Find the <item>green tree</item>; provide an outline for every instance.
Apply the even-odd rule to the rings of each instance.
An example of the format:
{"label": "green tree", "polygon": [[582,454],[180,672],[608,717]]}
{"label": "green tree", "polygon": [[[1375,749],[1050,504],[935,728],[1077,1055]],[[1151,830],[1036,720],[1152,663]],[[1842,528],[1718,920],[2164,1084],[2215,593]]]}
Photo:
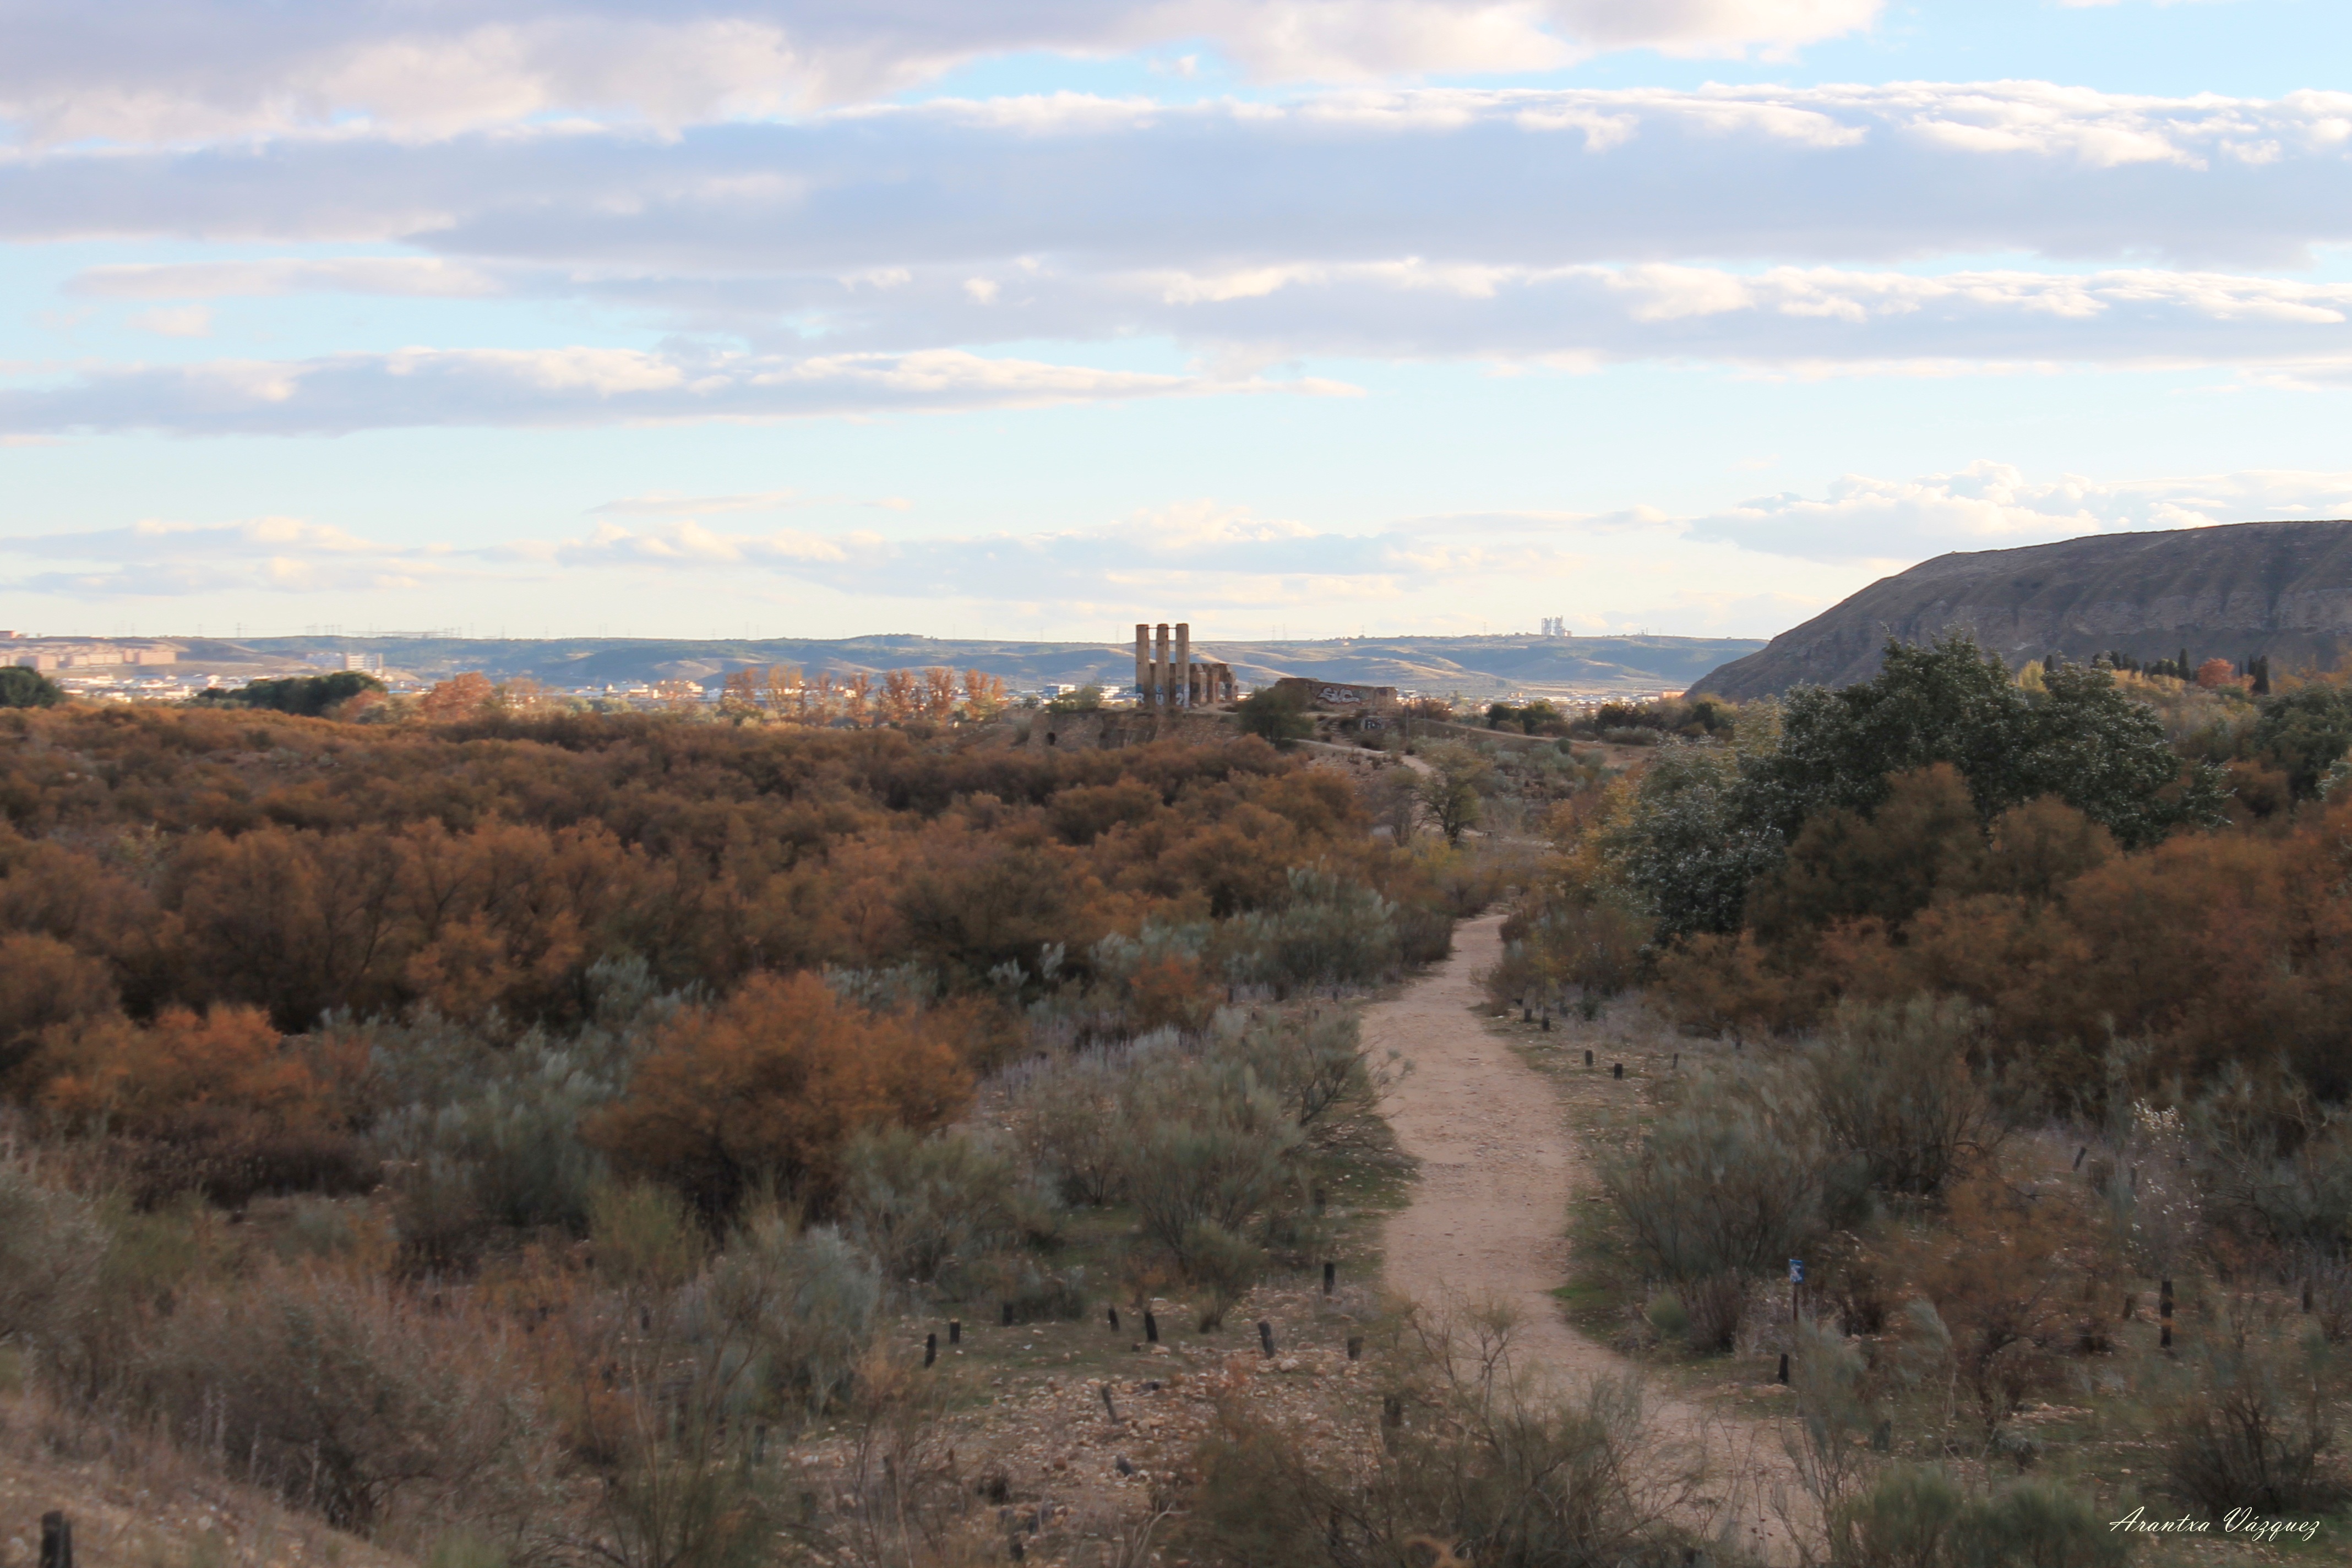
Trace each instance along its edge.
{"label": "green tree", "polygon": [[206,690],[195,700],[205,704],[264,709],[306,716],[320,716],[337,705],[362,692],[383,692],[383,683],[366,673],[341,671],[321,676],[296,677],[253,681],[242,689]]}
{"label": "green tree", "polygon": [[1098,685],[1087,684],[1073,691],[1059,693],[1045,704],[1047,710],[1057,713],[1066,713],[1096,710],[1102,707],[1102,689]]}
{"label": "green tree", "polygon": [[1256,735],[1285,750],[1314,735],[1314,721],[1302,699],[1294,692],[1276,688],[1267,688],[1253,693],[1236,706],[1237,721],[1244,733]]}
{"label": "green tree", "polygon": [[1492,765],[1486,759],[1461,745],[1424,747],[1422,755],[1429,769],[1419,780],[1419,798],[1425,813],[1451,844],[1458,843],[1462,832],[1476,824],[1481,816],[1483,790],[1492,776]]}
{"label": "green tree", "polygon": [[2253,750],[2286,773],[2294,795],[2300,799],[2317,793],[2332,764],[2352,750],[2352,690],[2335,685],[2308,685],[2264,700],[2250,740]]}
{"label": "green tree", "polygon": [[1605,859],[1642,911],[1654,919],[1660,942],[1695,932],[1731,931],[1740,924],[1749,885],[1781,863],[1785,842],[1777,828],[1759,821],[1743,796],[1742,757],[1733,749],[1711,745],[1669,744],[1640,775],[1628,812],[1607,830],[1601,844]]}
{"label": "green tree", "polygon": [[1886,798],[1891,775],[1948,762],[1964,776],[1981,821],[2042,795],[2056,795],[2132,847],[2152,843],[2179,824],[2217,821],[2221,793],[2212,770],[2196,769],[2186,781],[2155,710],[2124,694],[2108,672],[2071,664],[2046,671],[2039,697],[2014,684],[2002,662],[1961,634],[1923,647],[1889,641],[1885,669],[1877,678],[1836,690],[1799,686],[1785,700],[1781,745],[1746,769],[1741,794],[1749,819],[1791,838],[1804,821],[1821,811],[1841,808],[1868,816]]}
{"label": "green tree", "polygon": [[64,693],[57,684],[35,669],[14,666],[0,668],[0,709],[52,707],[64,700]]}

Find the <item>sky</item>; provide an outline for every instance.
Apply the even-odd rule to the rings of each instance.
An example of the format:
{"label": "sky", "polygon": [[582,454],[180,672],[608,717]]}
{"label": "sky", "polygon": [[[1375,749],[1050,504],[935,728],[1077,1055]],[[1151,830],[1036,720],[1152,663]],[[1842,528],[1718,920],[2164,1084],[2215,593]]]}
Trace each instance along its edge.
{"label": "sky", "polygon": [[0,0],[0,626],[54,635],[835,636],[1125,638],[1136,621],[1191,620],[1196,639],[1536,631],[1769,637],[1922,558],[2109,531],[2352,512],[2352,8],[2336,0]]}

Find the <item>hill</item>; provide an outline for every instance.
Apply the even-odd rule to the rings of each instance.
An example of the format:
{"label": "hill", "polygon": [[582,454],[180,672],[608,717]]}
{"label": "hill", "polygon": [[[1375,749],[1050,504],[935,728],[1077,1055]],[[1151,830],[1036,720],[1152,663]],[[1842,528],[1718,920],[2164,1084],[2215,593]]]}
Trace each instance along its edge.
{"label": "hill", "polygon": [[[319,637],[180,641],[182,668],[233,674],[277,673],[320,654],[364,653],[380,656],[386,668],[429,680],[477,669],[499,680],[524,676],[565,689],[671,679],[709,682],[746,666],[785,664],[842,675],[933,665],[983,669],[1020,690],[1056,684],[1125,687],[1134,679],[1132,645],[935,639],[895,635],[838,639],[493,639]],[[1261,685],[1287,675],[1484,699],[1515,690],[1550,696],[1623,696],[1682,690],[1703,672],[1760,646],[1755,639],[1641,637],[1558,637],[1493,636],[1459,637],[1343,638],[1317,641],[1195,641],[1195,658],[1229,662],[1245,685]]]}
{"label": "hill", "polygon": [[1693,689],[1740,700],[1774,694],[1803,681],[1839,687],[1875,675],[1888,637],[1915,643],[1961,628],[2018,666],[2054,650],[2077,662],[2116,649],[2147,662],[2187,652],[2192,661],[2269,655],[2280,667],[2333,666],[2352,645],[2352,521],[2259,522],[2157,532],[2105,534],[2019,549],[1946,554],[1880,581],[1696,682]]}

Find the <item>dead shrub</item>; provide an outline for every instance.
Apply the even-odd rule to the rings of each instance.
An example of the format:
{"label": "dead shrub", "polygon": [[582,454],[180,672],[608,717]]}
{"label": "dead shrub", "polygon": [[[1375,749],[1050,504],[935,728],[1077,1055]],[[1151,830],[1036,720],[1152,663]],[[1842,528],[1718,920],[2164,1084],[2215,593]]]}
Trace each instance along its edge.
{"label": "dead shrub", "polygon": [[1842,1004],[1805,1060],[1811,1093],[1834,1140],[1864,1160],[1872,1187],[1907,1198],[1933,1197],[1966,1163],[1983,1157],[1999,1142],[1999,1128],[1971,1062],[1988,1034],[1989,1017],[1982,1010],[1957,998],[1917,997],[1897,1005]]}
{"label": "dead shrub", "polygon": [[1643,1395],[1634,1383],[1598,1379],[1575,1398],[1549,1403],[1514,1376],[1508,1322],[1491,1318],[1446,1323],[1418,1320],[1406,1334],[1404,1378],[1384,1388],[1369,1384],[1336,1438],[1274,1420],[1239,1395],[1220,1400],[1217,1428],[1199,1456],[1203,1478],[1182,1521],[1178,1547],[1195,1561],[1272,1568],[1322,1563],[1341,1568],[1418,1563],[1433,1543],[1483,1568],[1613,1568],[1613,1564],[1686,1562],[1697,1542],[1684,1531],[1698,1481],[1690,1457],[1661,1443],[1651,1431]]}
{"label": "dead shrub", "polygon": [[2334,1358],[2320,1334],[2293,1335],[2241,1303],[2200,1334],[2184,1357],[2184,1377],[2163,1407],[2166,1467],[2171,1484],[2184,1500],[2216,1520],[2235,1508],[2272,1516],[2307,1514],[2331,1503],[2335,1494],[2321,1464],[2335,1444],[2327,1401],[2335,1375]]}
{"label": "dead shrub", "polygon": [[184,1444],[344,1528],[377,1532],[400,1519],[469,1523],[504,1539],[518,1538],[546,1505],[551,1458],[534,1391],[493,1327],[457,1312],[436,1315],[385,1290],[321,1274],[270,1272],[240,1291],[212,1290],[182,1301],[160,1329],[138,1377],[138,1396]]}

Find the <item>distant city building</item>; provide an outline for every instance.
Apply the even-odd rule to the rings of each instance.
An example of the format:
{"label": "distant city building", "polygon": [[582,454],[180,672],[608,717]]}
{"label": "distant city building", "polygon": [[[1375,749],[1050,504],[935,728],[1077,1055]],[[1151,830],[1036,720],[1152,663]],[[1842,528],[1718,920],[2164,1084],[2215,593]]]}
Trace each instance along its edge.
{"label": "distant city building", "polygon": [[45,671],[101,667],[172,665],[176,662],[178,648],[170,647],[115,645],[107,643],[11,637],[28,646],[0,655],[6,664]]}
{"label": "distant city building", "polygon": [[379,654],[346,652],[341,655],[340,668],[344,671],[352,671],[371,673],[381,673],[383,668],[383,657]]}
{"label": "distant city building", "polygon": [[1569,637],[1572,636],[1566,626],[1564,616],[1557,617],[1542,617],[1541,622],[1542,630],[1539,635],[1549,637]]}

